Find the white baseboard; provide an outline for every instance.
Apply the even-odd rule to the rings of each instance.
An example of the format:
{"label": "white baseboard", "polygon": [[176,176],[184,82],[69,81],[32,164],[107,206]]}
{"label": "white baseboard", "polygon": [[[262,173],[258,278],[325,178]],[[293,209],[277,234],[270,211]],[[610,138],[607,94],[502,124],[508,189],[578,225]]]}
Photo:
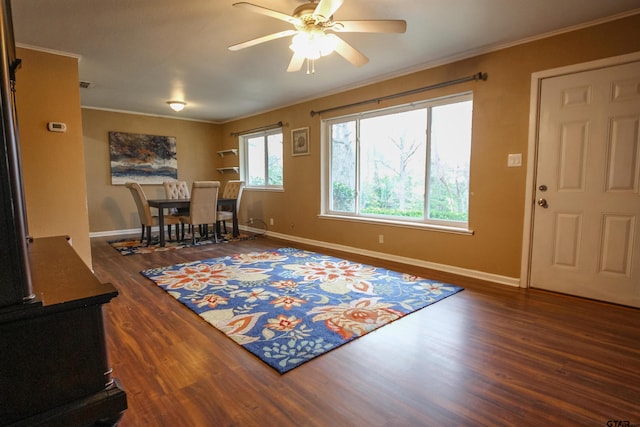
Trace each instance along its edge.
{"label": "white baseboard", "polygon": [[[516,287],[520,287],[520,279],[512,277],[505,276],[453,266],[441,264],[374,251],[366,250],[358,248],[321,241],[303,238],[244,226],[240,226],[240,229],[253,233],[261,234],[278,239],[288,241],[314,246],[327,248],[344,252],[357,254],[383,260],[387,260],[403,264],[411,265],[477,279],[504,285]],[[136,229],[120,230],[90,233],[90,238],[126,235],[133,234],[140,235],[141,229]],[[157,232],[157,228],[151,230]]]}

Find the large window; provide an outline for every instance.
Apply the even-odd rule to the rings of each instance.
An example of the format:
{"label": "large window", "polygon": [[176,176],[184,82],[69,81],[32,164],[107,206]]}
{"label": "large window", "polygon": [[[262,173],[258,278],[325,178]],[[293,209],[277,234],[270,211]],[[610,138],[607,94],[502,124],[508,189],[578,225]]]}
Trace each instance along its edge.
{"label": "large window", "polygon": [[243,160],[242,167],[242,174],[246,187],[261,188],[268,188],[281,189],[283,186],[283,136],[281,128],[252,134],[242,135],[240,138],[241,155]]}
{"label": "large window", "polygon": [[464,94],[445,98],[337,118],[324,121],[326,171],[324,182],[324,214],[332,215],[439,225],[458,228],[468,228],[469,171],[471,144],[472,94]]}

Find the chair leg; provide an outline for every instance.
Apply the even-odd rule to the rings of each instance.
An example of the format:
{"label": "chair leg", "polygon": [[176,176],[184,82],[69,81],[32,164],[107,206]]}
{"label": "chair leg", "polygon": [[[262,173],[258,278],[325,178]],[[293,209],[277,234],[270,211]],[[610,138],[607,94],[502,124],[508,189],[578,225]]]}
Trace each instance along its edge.
{"label": "chair leg", "polygon": [[145,227],[146,226],[142,225],[142,231],[140,241],[141,244],[144,240],[145,230]]}
{"label": "chair leg", "polygon": [[146,227],[147,231],[147,245],[148,247],[151,243],[151,226],[148,226]]}

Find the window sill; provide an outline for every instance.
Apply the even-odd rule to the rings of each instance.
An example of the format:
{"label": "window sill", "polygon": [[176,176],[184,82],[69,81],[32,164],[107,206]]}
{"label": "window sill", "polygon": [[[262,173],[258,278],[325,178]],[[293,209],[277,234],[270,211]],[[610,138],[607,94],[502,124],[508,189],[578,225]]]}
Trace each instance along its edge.
{"label": "window sill", "polygon": [[284,188],[282,187],[246,187],[245,185],[244,191],[268,192],[284,192]]}
{"label": "window sill", "polygon": [[374,224],[388,225],[407,228],[443,232],[455,234],[469,235],[473,235],[475,231],[465,228],[460,228],[456,227],[433,224],[409,222],[376,218],[355,217],[327,214],[321,214],[317,216],[322,219],[338,220]]}

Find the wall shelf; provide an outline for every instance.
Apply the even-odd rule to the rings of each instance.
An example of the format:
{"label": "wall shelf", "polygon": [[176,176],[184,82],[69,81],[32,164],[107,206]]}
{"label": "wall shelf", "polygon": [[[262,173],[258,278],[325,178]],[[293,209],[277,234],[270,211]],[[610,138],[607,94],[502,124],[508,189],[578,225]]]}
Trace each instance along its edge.
{"label": "wall shelf", "polygon": [[226,155],[237,155],[238,153],[238,149],[229,149],[225,150],[217,151],[217,154],[222,157],[223,157]]}
{"label": "wall shelf", "polygon": [[239,173],[239,167],[220,167],[222,168],[217,168],[217,171],[222,174],[229,173]]}
{"label": "wall shelf", "polygon": [[[238,174],[239,172],[239,167],[237,166],[232,166],[230,167],[223,167],[217,168],[217,171],[222,174],[229,173],[234,173]],[[235,149],[229,149],[217,151],[217,154],[221,157],[223,157],[227,155],[232,155],[237,156],[238,154],[238,149],[233,148]]]}

